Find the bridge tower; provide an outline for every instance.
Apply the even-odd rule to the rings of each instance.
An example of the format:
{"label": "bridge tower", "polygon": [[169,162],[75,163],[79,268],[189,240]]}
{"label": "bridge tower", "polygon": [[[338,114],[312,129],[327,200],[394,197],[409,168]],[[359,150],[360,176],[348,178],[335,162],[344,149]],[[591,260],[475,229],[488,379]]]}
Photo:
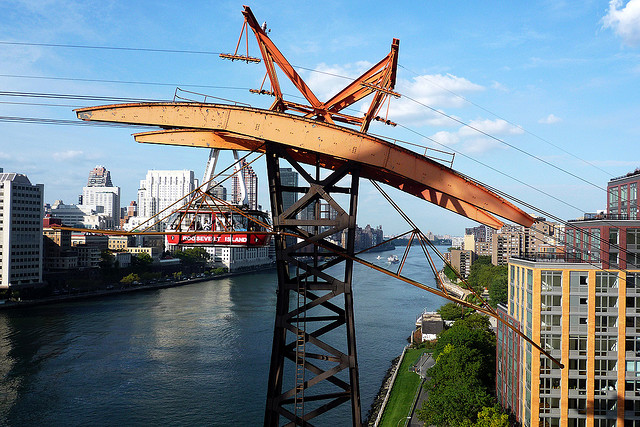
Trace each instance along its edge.
{"label": "bridge tower", "polygon": [[[265,148],[274,231],[279,232],[275,238],[278,282],[275,324],[268,386],[265,425],[279,425],[280,415],[296,425],[305,425],[314,418],[343,403],[350,401],[353,425],[361,426],[361,411],[354,317],[352,279],[359,177],[359,165],[349,162],[322,179],[320,163],[316,162],[314,176],[275,145],[270,144]],[[304,187],[292,188],[282,185],[279,174],[280,159],[286,159],[307,183]],[[301,192],[305,194],[296,203],[285,210],[282,201],[283,192]],[[346,342],[324,341],[326,334],[342,328],[346,334]],[[304,237],[295,244],[289,246],[285,237],[289,233]],[[327,239],[336,235],[346,236],[342,247]],[[335,214],[328,215],[320,209],[320,202],[328,204]],[[298,214],[305,210],[314,213],[300,220]],[[342,207],[334,193],[346,199]],[[286,379],[285,372],[293,372],[293,376]],[[338,376],[346,370],[348,374],[346,378]],[[323,380],[328,386],[316,387]],[[348,184],[339,184],[346,180]]]}

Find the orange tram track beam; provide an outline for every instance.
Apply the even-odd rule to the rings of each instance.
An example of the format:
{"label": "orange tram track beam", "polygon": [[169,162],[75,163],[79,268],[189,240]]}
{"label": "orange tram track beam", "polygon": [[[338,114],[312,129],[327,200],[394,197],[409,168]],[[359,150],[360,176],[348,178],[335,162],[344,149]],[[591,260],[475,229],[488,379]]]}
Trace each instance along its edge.
{"label": "orange tram track beam", "polygon": [[294,159],[302,163],[314,165],[319,161],[322,167],[335,170],[347,162],[357,162],[361,167],[361,176],[389,185],[407,193],[494,228],[504,225],[495,215],[529,228],[535,222],[534,218],[488,189],[448,167],[417,153],[379,138],[347,128],[307,118],[270,110],[221,104],[189,103],[150,103],[120,104],[83,108],[75,110],[80,120],[156,126],[165,130],[135,134],[137,142],[210,148],[264,151],[264,141],[277,143]]}

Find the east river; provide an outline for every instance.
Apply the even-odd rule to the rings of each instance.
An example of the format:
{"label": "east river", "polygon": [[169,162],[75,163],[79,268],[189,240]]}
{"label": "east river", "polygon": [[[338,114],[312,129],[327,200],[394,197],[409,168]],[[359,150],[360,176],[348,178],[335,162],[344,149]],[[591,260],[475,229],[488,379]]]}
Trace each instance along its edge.
{"label": "east river", "polygon": [[[186,286],[0,312],[0,425],[22,426],[59,425],[140,425],[202,426],[261,425],[263,420],[276,299],[276,277],[273,271],[198,283]],[[355,315],[363,418],[367,414],[392,359],[400,354],[419,314],[425,309],[434,310],[446,301],[432,294],[396,280],[356,263],[354,274]],[[402,274],[434,287],[434,278],[419,247],[413,247]],[[344,404],[315,421],[320,425],[350,425],[350,404]],[[401,258],[401,249],[391,252],[364,254],[363,258],[387,268],[386,257],[394,252]]]}

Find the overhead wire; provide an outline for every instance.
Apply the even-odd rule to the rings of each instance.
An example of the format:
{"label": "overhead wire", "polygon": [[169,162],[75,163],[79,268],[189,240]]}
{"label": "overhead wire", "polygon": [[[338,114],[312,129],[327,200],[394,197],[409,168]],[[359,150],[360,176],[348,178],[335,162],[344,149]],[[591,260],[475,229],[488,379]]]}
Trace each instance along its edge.
{"label": "overhead wire", "polygon": [[[11,45],[67,48],[94,49],[124,51],[132,51],[166,53],[196,54],[219,55],[220,52],[178,49],[141,48],[114,46],[86,45],[74,44],[28,42],[8,41],[0,41],[0,44]],[[485,136],[508,146],[549,166],[573,177],[596,188],[606,191],[604,188],[561,167],[556,165],[486,132],[472,125],[425,104],[405,94],[400,94],[409,100],[448,118]],[[535,137],[610,175],[611,174],[584,160],[548,141],[538,136],[483,107],[448,89],[438,86],[457,97],[513,125]],[[353,81],[355,79],[338,74],[300,66],[294,66],[297,68],[313,72]],[[127,82],[138,84],[147,84],[170,85],[169,84],[142,82]],[[402,68],[417,75],[417,73],[401,65],[398,65]],[[239,89],[234,87],[219,87],[209,86],[214,88]],[[98,79],[74,79],[81,81],[94,81]],[[422,76],[429,83],[436,84]],[[0,75],[4,77],[8,77],[13,75]],[[187,86],[192,87],[196,85],[184,85],[181,86]],[[118,81],[110,81],[112,82],[125,83]]]}
{"label": "overhead wire", "polygon": [[10,78],[33,79],[51,80],[85,82],[96,83],[105,83],[124,84],[158,86],[167,86],[174,87],[178,86],[199,88],[233,90],[246,90],[249,88],[243,87],[212,85],[198,84],[172,83],[153,82],[137,81],[116,80],[108,79],[83,78],[63,77],[41,76],[26,75],[6,74],[0,74],[0,77]]}
{"label": "overhead wire", "polygon": [[398,63],[398,67],[399,67],[415,75],[419,78],[428,82],[433,85],[474,106],[492,115],[497,118],[506,122],[539,140],[551,146],[592,167],[610,176],[614,176],[613,174],[582,158],[554,143],[538,135],[500,115],[482,106],[459,94],[416,72]]}
{"label": "overhead wire", "polygon": [[[407,99],[490,138],[508,146],[517,151],[601,190],[607,190],[573,173],[486,132],[472,125],[425,104],[405,94],[401,94]],[[0,44],[11,45],[93,49],[99,49],[123,51],[134,51],[168,53],[205,54],[218,55],[218,52],[172,49],[136,48],[126,47],[79,45],[65,44],[0,41]],[[72,95],[0,92],[0,95],[17,96],[51,97],[68,99],[132,101],[136,102],[144,101],[156,102],[160,100],[87,96]],[[174,84],[155,82],[142,82],[99,79],[67,78],[36,76],[24,76],[4,74],[0,77],[10,77],[80,81],[174,86]],[[46,124],[58,124],[67,125],[85,123],[80,122],[50,119],[15,117],[0,117],[0,121]],[[539,139],[567,153],[572,154],[550,142],[528,131],[521,126],[516,125],[485,108],[446,88],[441,87],[423,76],[419,76],[471,104],[513,125]],[[295,67],[311,72],[318,73],[353,81],[354,79],[343,75],[300,66]],[[545,195],[576,209],[580,209],[558,198],[536,188],[520,180],[515,180],[520,183],[538,191]],[[195,85],[181,84],[186,87],[205,87],[221,89],[247,89],[238,87],[206,85]],[[484,166],[513,179],[511,176],[460,152],[455,152],[475,161]],[[98,124],[91,122],[93,125],[123,127],[129,127],[130,125],[103,123]],[[401,125],[405,129],[415,133],[433,142],[437,141]],[[417,75],[417,73],[401,65],[399,66],[404,69]],[[578,159],[592,166],[598,167],[574,155]],[[545,212],[536,208],[536,212]],[[438,144],[450,149],[450,147]]]}
{"label": "overhead wire", "polygon": [[166,53],[195,54],[215,55],[219,55],[221,52],[204,51],[180,49],[141,48],[111,46],[86,45],[74,44],[50,43],[23,42],[11,41],[0,41],[1,45],[31,46],[34,47],[49,47],[72,48],[104,50],[126,51],[143,52]]}

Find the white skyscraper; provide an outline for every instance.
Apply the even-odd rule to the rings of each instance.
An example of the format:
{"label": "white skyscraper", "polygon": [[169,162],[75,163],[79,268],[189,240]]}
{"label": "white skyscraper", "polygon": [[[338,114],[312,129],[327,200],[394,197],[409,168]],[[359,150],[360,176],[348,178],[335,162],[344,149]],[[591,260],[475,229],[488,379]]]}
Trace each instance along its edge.
{"label": "white skyscraper", "polygon": [[43,233],[42,229],[44,186],[41,184],[33,185],[25,175],[14,173],[0,173],[0,288],[18,287],[22,285],[36,284],[42,282]]}
{"label": "white skyscraper", "polygon": [[194,172],[187,170],[151,170],[147,172],[146,179],[140,181],[140,186],[138,192],[138,217],[141,219],[147,219],[157,215],[155,222],[169,215],[173,209],[181,207],[185,202],[176,203],[171,209],[169,207],[198,187],[198,180],[194,178]]}
{"label": "white skyscraper", "polygon": [[[101,187],[93,186],[91,187],[83,187],[83,205],[90,206],[101,207],[104,214],[112,218],[116,228],[119,224],[120,218],[120,187]],[[100,211],[100,209],[96,209],[96,211]]]}
{"label": "white skyscraper", "polygon": [[103,166],[96,166],[89,174],[87,186],[83,187],[83,191],[81,199],[81,204],[107,216],[111,217],[113,223],[110,228],[118,228],[120,224],[120,187],[113,186],[111,179],[110,172]]}

